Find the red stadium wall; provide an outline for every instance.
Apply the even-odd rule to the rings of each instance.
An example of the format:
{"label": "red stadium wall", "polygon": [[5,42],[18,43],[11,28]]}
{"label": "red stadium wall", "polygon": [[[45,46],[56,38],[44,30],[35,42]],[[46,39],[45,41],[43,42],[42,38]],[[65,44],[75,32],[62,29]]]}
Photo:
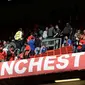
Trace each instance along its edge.
{"label": "red stadium wall", "polygon": [[26,59],[22,60],[12,61],[0,63],[0,79],[9,78],[22,77],[27,76],[31,76],[45,74],[55,73],[64,72],[77,70],[81,70],[85,69],[85,52],[80,52],[82,53],[73,53],[61,55],[55,55],[42,57],[34,58]]}

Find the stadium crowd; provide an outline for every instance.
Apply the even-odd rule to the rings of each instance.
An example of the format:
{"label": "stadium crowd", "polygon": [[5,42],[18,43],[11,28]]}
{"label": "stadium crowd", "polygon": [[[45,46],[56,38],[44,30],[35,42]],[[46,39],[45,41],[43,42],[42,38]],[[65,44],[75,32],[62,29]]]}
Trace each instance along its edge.
{"label": "stadium crowd", "polygon": [[38,55],[36,54],[41,54],[47,51],[48,49],[45,44],[42,43],[42,39],[60,38],[62,38],[62,47],[67,46],[73,46],[73,52],[78,52],[85,51],[85,30],[81,31],[82,30],[78,29],[77,28],[76,33],[69,23],[68,24],[67,22],[65,27],[61,32],[61,30],[58,25],[52,26],[54,25],[50,25],[50,26],[45,28],[44,30],[38,29],[33,32],[30,33],[30,37],[29,35],[25,40],[24,37],[24,33],[22,29],[23,28],[19,28],[19,30],[15,33],[14,37],[15,38],[10,41],[12,42],[6,41],[0,41],[0,62],[15,60],[20,59],[26,59],[31,57],[29,56]]}

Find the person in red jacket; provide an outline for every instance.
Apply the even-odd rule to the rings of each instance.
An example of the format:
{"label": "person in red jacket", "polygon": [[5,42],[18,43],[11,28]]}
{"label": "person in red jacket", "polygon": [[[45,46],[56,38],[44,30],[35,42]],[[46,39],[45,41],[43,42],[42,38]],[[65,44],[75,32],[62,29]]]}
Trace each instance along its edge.
{"label": "person in red jacket", "polygon": [[26,44],[24,51],[24,54],[23,55],[24,59],[31,57],[30,56],[31,49],[29,45]]}
{"label": "person in red jacket", "polygon": [[30,53],[31,49],[29,45],[25,44],[24,51],[23,52],[19,54],[18,59],[26,59],[30,57]]}
{"label": "person in red jacket", "polygon": [[28,36],[27,41],[28,43],[32,38],[36,38],[32,35],[34,34],[32,32],[30,36]]}
{"label": "person in red jacket", "polygon": [[0,62],[2,62],[6,61],[6,59],[7,55],[5,51],[3,51],[3,48],[0,44]]}

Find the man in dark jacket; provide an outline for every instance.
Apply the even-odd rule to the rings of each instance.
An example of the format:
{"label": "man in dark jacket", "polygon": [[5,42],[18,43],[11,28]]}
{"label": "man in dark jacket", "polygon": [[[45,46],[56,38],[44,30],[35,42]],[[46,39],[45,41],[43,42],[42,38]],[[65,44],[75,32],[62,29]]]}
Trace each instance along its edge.
{"label": "man in dark jacket", "polygon": [[70,37],[69,36],[71,32],[72,27],[71,27],[69,23],[66,23],[66,26],[63,30],[63,34],[64,38],[66,36]]}
{"label": "man in dark jacket", "polygon": [[36,35],[35,42],[35,54],[39,54],[40,53],[41,41]]}

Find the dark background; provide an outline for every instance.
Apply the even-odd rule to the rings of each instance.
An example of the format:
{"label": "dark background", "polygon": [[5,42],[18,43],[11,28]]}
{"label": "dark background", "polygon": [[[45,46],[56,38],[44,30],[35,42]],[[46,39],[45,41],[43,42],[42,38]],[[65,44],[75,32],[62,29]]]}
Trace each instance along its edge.
{"label": "dark background", "polygon": [[[32,29],[33,29],[33,25],[36,24],[40,24],[44,25],[53,23],[55,24],[59,21],[57,20],[61,20],[61,22],[65,23],[69,21],[71,22],[72,26],[77,28],[81,27],[84,28],[85,26],[84,27],[85,21],[85,10],[84,1],[76,0],[72,1],[74,0],[27,0],[29,1],[25,0],[16,0],[6,1],[6,2],[3,0],[3,3],[1,0],[0,5],[0,39],[8,39],[8,37],[15,33],[19,27],[21,27],[25,30],[27,29],[25,28]],[[62,27],[61,29],[63,29]]]}

